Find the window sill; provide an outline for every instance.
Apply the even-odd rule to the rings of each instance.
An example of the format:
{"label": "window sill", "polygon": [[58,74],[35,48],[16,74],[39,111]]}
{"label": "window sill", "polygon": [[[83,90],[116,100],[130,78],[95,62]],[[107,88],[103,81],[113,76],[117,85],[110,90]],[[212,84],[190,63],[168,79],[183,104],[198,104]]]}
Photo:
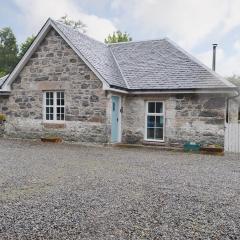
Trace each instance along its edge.
{"label": "window sill", "polygon": [[67,125],[63,122],[58,123],[56,122],[44,122],[42,123],[44,128],[51,129],[64,129],[66,126]]}
{"label": "window sill", "polygon": [[165,141],[163,140],[158,140],[148,139],[144,139],[143,143],[145,144],[154,145],[155,144],[156,145],[161,144],[165,144]]}

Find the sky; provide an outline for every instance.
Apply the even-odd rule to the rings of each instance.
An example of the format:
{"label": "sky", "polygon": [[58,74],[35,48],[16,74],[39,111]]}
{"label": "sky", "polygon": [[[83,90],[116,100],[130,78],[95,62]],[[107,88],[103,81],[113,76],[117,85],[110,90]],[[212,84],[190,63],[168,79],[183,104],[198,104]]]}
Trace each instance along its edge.
{"label": "sky", "polygon": [[224,76],[240,75],[240,0],[0,0],[0,28],[5,27],[11,27],[15,34],[19,43],[23,42],[28,36],[36,35],[48,18],[50,17],[56,20],[67,14],[72,20],[80,20],[87,25],[87,34],[92,37],[98,40],[103,41],[106,36],[114,31],[119,30],[128,32],[135,41],[154,39],[160,39],[166,37],[171,39],[205,64],[211,68],[212,56],[212,43],[218,43],[217,54],[217,72]]}

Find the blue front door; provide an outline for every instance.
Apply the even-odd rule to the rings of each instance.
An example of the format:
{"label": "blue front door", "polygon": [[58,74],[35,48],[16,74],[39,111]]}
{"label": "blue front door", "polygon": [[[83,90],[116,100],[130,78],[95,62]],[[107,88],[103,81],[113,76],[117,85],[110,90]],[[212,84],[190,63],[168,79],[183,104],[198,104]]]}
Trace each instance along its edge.
{"label": "blue front door", "polygon": [[112,121],[111,134],[111,138],[112,142],[118,142],[119,140],[119,115],[120,111],[119,106],[119,97],[117,96],[112,96]]}

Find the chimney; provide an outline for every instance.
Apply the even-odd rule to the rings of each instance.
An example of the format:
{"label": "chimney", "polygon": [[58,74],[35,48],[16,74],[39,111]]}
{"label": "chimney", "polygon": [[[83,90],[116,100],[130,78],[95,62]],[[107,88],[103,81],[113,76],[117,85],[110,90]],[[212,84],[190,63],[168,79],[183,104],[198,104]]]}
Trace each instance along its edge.
{"label": "chimney", "polygon": [[215,71],[216,69],[216,49],[218,45],[219,44],[213,44],[213,53],[212,66],[212,70]]}

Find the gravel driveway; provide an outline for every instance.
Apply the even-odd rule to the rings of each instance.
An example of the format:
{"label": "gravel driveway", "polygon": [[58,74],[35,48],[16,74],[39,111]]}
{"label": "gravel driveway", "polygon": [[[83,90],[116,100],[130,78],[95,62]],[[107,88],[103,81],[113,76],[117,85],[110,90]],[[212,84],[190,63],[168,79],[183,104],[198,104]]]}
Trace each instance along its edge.
{"label": "gravel driveway", "polygon": [[240,160],[235,156],[216,157],[203,155],[166,152],[157,150],[143,149],[125,149],[83,146],[62,144],[58,145],[24,141],[6,140],[0,140],[0,239],[164,239],[240,239]]}

